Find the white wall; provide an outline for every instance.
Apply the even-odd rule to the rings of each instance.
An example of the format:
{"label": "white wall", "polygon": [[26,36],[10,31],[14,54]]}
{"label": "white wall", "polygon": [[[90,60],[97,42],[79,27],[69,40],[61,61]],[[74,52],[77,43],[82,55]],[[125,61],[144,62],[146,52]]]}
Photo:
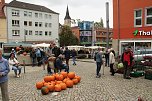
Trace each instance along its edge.
{"label": "white wall", "polygon": [[[7,7],[5,11],[6,11],[7,20],[8,28],[7,26],[8,34],[8,38],[9,42],[13,42],[17,40],[19,41],[23,41],[25,40],[24,33],[25,33],[24,30],[32,30],[32,35],[27,35],[26,37],[26,41],[49,41],[53,40],[58,39],[59,27],[59,16],[58,14],[54,14],[43,12],[29,10],[17,8],[9,7]],[[20,27],[16,27],[12,26],[12,20],[20,20]],[[19,17],[13,16],[12,15],[12,9],[18,10],[20,11],[20,15]],[[12,30],[16,30],[14,29],[19,30],[20,30],[20,36],[12,36]],[[31,12],[32,12],[32,17],[25,17],[24,15],[24,11]],[[32,21],[32,26],[24,26],[24,21]],[[37,36],[35,35],[35,31],[43,31],[43,35],[41,36]],[[43,18],[35,18],[35,13],[42,13]],[[43,23],[42,27],[35,27],[35,22],[41,22]],[[50,36],[45,36],[45,31],[51,31],[52,33],[52,35]],[[45,25],[46,21],[48,23],[52,23],[52,27],[47,27],[46,29]],[[45,14],[51,15],[52,17],[50,20],[49,18],[47,19],[45,18]]]}

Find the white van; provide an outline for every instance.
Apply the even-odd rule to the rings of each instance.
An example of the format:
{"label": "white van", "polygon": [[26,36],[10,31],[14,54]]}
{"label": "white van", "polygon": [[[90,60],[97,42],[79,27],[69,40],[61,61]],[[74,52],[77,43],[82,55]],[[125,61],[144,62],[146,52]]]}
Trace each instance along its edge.
{"label": "white van", "polygon": [[139,50],[134,52],[134,59],[135,61],[140,60],[144,60],[144,57],[147,56],[152,56],[152,49],[142,49],[144,50]]}

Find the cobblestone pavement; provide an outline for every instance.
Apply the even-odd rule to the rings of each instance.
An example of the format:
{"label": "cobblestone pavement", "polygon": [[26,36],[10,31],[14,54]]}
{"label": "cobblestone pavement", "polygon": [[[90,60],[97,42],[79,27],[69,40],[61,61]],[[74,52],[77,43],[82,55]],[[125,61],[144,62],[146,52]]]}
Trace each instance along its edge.
{"label": "cobblestone pavement", "polygon": [[[21,78],[15,78],[12,69],[9,75],[9,91],[10,101],[137,101],[138,96],[140,96],[146,100],[144,101],[152,101],[152,81],[144,79],[144,77],[136,78],[132,78],[131,80],[123,79],[121,74],[116,74],[115,76],[111,76],[109,72],[109,68],[107,67],[104,68],[104,75],[101,76],[101,78],[95,78],[95,71],[96,67],[95,63],[91,62],[84,62],[78,61],[76,66],[73,66],[71,60],[70,62],[70,71],[74,71],[77,75],[81,76],[82,79],[80,83],[72,88],[68,88],[68,89],[57,93],[57,95],[54,94],[56,93],[50,93],[47,95],[42,95],[40,90],[36,90],[35,83],[38,81],[42,81],[42,78],[46,75],[46,71],[45,69],[44,71],[42,67],[33,67],[27,66],[26,69],[26,74],[22,73],[22,74]],[[103,73],[103,69],[102,67],[101,73]],[[0,101],[1,101],[1,95],[0,97]]]}

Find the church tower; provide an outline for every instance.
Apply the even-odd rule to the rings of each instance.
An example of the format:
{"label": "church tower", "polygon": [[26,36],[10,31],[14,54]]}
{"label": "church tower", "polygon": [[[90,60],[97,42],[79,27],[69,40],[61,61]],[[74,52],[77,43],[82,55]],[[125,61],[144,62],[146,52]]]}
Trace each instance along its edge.
{"label": "church tower", "polygon": [[64,19],[64,25],[66,25],[70,27],[71,27],[71,18],[69,14],[68,6],[67,5],[66,15]]}

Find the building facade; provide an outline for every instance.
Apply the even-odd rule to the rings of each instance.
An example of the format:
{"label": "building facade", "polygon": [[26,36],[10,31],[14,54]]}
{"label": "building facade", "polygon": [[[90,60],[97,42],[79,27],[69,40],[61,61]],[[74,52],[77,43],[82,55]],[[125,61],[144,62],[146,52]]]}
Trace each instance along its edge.
{"label": "building facade", "polygon": [[132,1],[124,0],[113,0],[113,35],[113,48],[119,52],[120,55],[127,46],[131,46],[134,52],[140,49],[152,49],[152,0],[130,0]]}
{"label": "building facade", "polygon": [[26,42],[37,43],[41,43],[43,42],[48,43],[53,40],[55,41],[60,38],[58,37],[59,29],[59,14],[43,6],[31,4],[23,2],[18,2],[20,1],[13,0],[12,2],[8,3],[5,7],[5,14],[7,18],[7,28],[8,38],[8,42]]}
{"label": "building facade", "polygon": [[4,11],[5,1],[4,0],[0,0],[0,47],[2,47],[2,43],[7,42],[7,26],[6,17]]}

